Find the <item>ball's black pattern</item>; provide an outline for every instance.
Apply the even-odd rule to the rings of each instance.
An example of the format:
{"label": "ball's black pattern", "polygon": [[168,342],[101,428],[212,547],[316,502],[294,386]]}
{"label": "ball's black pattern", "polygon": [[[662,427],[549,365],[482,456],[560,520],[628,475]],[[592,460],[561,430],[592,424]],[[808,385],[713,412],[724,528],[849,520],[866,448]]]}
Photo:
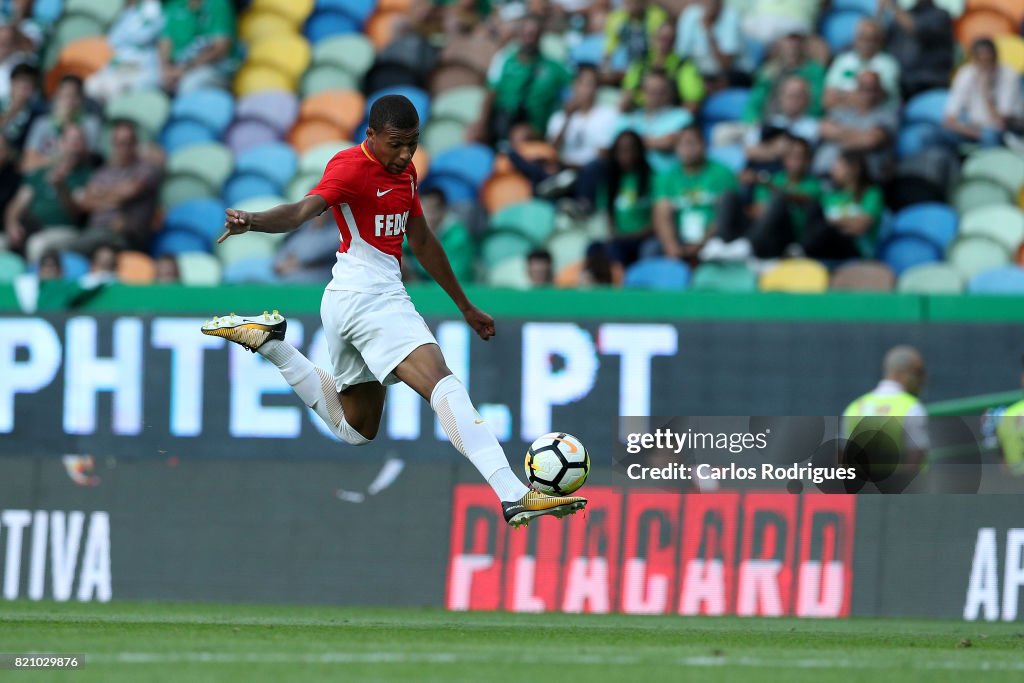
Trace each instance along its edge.
{"label": "ball's black pattern", "polygon": [[[578,442],[579,440],[563,432],[550,435],[551,442],[540,447],[536,447],[536,442],[528,449],[526,457],[526,468],[527,476],[531,484],[540,484],[551,488],[555,494],[562,495],[569,493],[562,488],[567,474],[572,470],[583,470],[583,478],[584,482],[589,470],[590,463],[588,451],[580,444],[584,458],[580,461],[571,461],[567,456],[569,449],[561,439],[572,438]],[[559,460],[560,467],[550,480],[539,474],[533,466],[536,459],[542,456],[549,451]],[[574,484],[577,480],[571,480]],[[578,483],[582,485],[582,480]]]}

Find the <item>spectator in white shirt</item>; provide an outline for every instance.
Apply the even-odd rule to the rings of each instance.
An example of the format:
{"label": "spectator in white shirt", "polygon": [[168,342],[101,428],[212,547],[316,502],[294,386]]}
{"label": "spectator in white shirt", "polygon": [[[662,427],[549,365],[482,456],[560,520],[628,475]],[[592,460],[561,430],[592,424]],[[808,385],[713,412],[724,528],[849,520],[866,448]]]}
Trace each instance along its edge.
{"label": "spectator in white shirt", "polygon": [[680,15],[678,20],[675,51],[679,56],[693,60],[705,80],[723,81],[736,66],[736,61],[741,52],[740,23],[738,12],[732,6],[723,6],[723,0],[699,0],[685,9]]}
{"label": "spectator in white shirt", "polygon": [[780,85],[778,99],[778,112],[765,118],[761,127],[751,128],[745,140],[745,152],[748,161],[763,164],[781,164],[782,158],[788,147],[788,137],[800,138],[808,142],[812,149],[818,140],[819,120],[808,115],[808,109],[810,102],[810,88],[808,82],[799,76],[789,76]]}
{"label": "spectator in white shirt", "polygon": [[972,45],[971,54],[972,60],[957,72],[947,101],[943,123],[948,143],[956,144],[962,142],[979,142],[987,147],[999,145],[1018,110],[1020,95],[1020,84],[1016,72],[1008,66],[999,63],[997,49],[992,40],[983,37]]}
{"label": "spectator in white shirt", "polygon": [[546,138],[558,151],[560,159],[567,167],[578,169],[595,160],[599,154],[610,146],[612,132],[617,120],[618,112],[614,107],[598,104],[596,100],[600,77],[596,67],[584,64],[579,69],[574,82],[571,95],[563,108],[555,113],[549,121]]}
{"label": "spectator in white shirt", "polygon": [[884,32],[880,23],[870,19],[864,19],[857,26],[852,50],[839,54],[833,62],[826,75],[824,99],[825,109],[853,106],[856,94],[858,76],[867,70],[877,74],[885,91],[888,95],[890,104],[898,104],[900,69],[898,62],[889,54],[882,52],[884,41]]}

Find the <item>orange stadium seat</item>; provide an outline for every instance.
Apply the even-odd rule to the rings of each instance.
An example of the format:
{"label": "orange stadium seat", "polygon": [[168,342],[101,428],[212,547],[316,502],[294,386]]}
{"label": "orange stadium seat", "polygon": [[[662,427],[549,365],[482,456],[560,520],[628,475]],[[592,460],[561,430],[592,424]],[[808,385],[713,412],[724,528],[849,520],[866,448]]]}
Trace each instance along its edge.
{"label": "orange stadium seat", "polygon": [[495,156],[493,168],[492,169],[492,176],[495,176],[516,173],[515,169],[508,157],[502,153]]}
{"label": "orange stadium seat", "polygon": [[1016,30],[1012,19],[1002,12],[986,9],[978,9],[965,14],[955,23],[955,31],[957,40],[964,50],[969,50],[974,41],[980,38],[993,38],[1005,34],[1014,34]]}
{"label": "orange stadium seat", "polygon": [[79,39],[67,44],[61,51],[56,64],[47,74],[45,87],[48,96],[52,96],[60,79],[66,75],[75,75],[85,79],[100,70],[109,63],[113,55],[113,51],[103,36],[93,36]]}
{"label": "orange stadium seat", "polygon": [[998,12],[1005,15],[1010,19],[1019,27],[1024,20],[1024,0],[968,0],[966,10],[970,12],[983,9]]}
{"label": "orange stadium seat", "polygon": [[378,9],[370,18],[367,23],[364,31],[378,51],[389,45],[396,36],[396,21],[403,16],[401,12],[391,11],[381,11]]}
{"label": "orange stadium seat", "polygon": [[292,129],[289,135],[289,141],[299,154],[303,153],[323,143],[339,140],[343,140],[347,137],[345,133],[340,127],[329,122],[318,119],[311,120],[300,120]]}
{"label": "orange stadium seat", "polygon": [[481,189],[480,196],[485,209],[489,214],[493,214],[505,206],[530,200],[533,196],[531,183],[519,173],[508,173],[500,175],[493,176],[487,180]]}
{"label": "orange stadium seat", "polygon": [[317,93],[306,98],[301,104],[300,115],[301,120],[320,120],[328,122],[342,129],[345,139],[355,137],[354,130],[364,118],[366,105],[365,97],[360,92],[349,90],[331,90]]}
{"label": "orange stadium seat", "polygon": [[150,284],[154,281],[156,274],[156,267],[154,261],[148,254],[134,251],[126,251],[119,254],[117,269],[117,276],[120,281],[127,284]]}
{"label": "orange stadium seat", "polygon": [[420,183],[428,175],[430,167],[430,155],[424,147],[420,146],[417,150],[413,157],[413,164],[415,165]]}
{"label": "orange stadium seat", "polygon": [[380,0],[377,6],[378,11],[407,13],[412,9],[413,0]]}

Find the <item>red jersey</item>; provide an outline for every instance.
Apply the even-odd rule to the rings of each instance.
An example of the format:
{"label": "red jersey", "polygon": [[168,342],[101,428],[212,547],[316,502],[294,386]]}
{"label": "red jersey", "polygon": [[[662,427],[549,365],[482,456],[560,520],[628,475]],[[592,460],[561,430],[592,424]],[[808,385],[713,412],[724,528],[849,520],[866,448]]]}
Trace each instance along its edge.
{"label": "red jersey", "polygon": [[371,154],[365,141],[358,146],[339,152],[328,162],[321,182],[307,194],[321,196],[333,211],[340,234],[340,245],[329,289],[368,292],[378,292],[402,288],[400,264],[403,240],[409,218],[422,216],[423,212],[419,199],[416,168],[411,163],[402,174],[392,174]]}

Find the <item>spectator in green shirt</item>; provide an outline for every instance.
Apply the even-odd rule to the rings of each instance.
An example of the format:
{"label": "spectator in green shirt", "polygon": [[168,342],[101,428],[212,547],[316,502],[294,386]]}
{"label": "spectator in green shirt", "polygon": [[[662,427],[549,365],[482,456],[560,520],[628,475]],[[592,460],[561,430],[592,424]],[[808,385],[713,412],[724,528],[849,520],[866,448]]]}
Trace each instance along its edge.
{"label": "spectator in green shirt", "polygon": [[728,192],[723,195],[719,208],[716,236],[710,239],[701,253],[702,260],[745,260],[753,256],[763,259],[780,258],[792,244],[800,244],[805,240],[808,215],[821,198],[822,188],[820,182],[809,173],[812,155],[810,142],[802,138],[787,135],[783,157],[783,170],[774,174],[763,172],[757,175],[753,192],[753,203],[746,208],[738,192]]}
{"label": "spectator in green shirt", "polygon": [[182,93],[205,87],[227,87],[235,66],[235,39],[236,29],[234,9],[230,0],[168,0],[164,7],[165,24],[159,46],[162,82],[166,91]]}
{"label": "spectator in green shirt", "polygon": [[497,79],[488,83],[488,94],[481,108],[481,117],[469,132],[469,137],[496,145],[508,139],[514,126],[527,123],[539,137],[547,130],[548,120],[559,107],[564,89],[571,83],[572,75],[564,65],[541,54],[540,47],[542,20],[534,15],[524,19],[520,25],[519,46],[517,53],[506,60]]}
{"label": "spectator in green shirt", "polygon": [[871,183],[865,155],[860,152],[844,151],[834,163],[831,172],[834,188],[823,193],[820,210],[812,212],[808,220],[807,231],[804,241],[804,251],[807,256],[821,260],[840,260],[873,257],[878,228],[884,208],[882,191]]}
{"label": "spectator in green shirt", "polygon": [[[449,211],[446,196],[440,188],[430,188],[421,192],[420,197],[425,219],[437,237],[447,256],[456,277],[461,283],[472,282],[475,278],[475,250],[472,236],[468,227],[457,215]],[[430,276],[406,246],[403,251],[403,268],[407,280],[432,280]]]}
{"label": "spectator in green shirt", "polygon": [[781,84],[790,76],[798,76],[808,83],[810,94],[810,100],[806,114],[819,119],[824,113],[822,102],[826,71],[824,66],[810,57],[807,50],[807,39],[803,34],[795,33],[782,38],[776,46],[776,56],[757,70],[744,115],[744,121],[754,125],[766,117],[778,113],[778,91]]}
{"label": "spectator in green shirt", "polygon": [[727,191],[738,188],[737,178],[729,168],[706,157],[706,145],[702,131],[698,126],[690,125],[680,132],[676,147],[678,162],[675,167],[659,174],[655,181],[653,222],[654,228],[664,254],[669,257],[695,260],[705,242],[715,233],[715,210],[720,197]]}
{"label": "spectator in green shirt", "polygon": [[610,258],[615,262],[627,266],[637,260],[641,244],[653,235],[651,219],[654,174],[647,160],[643,140],[636,132],[628,130],[619,134],[613,143],[598,194],[598,206],[607,213],[612,239],[607,245]]}
{"label": "spectator in green shirt", "polygon": [[676,86],[680,103],[695,115],[705,95],[704,81],[697,67],[691,60],[681,57],[675,52],[676,30],[673,22],[665,22],[656,32],[652,48],[644,58],[631,62],[621,83],[623,95],[620,109],[625,111],[644,106],[645,101],[642,86],[645,76],[652,71],[663,71]]}

